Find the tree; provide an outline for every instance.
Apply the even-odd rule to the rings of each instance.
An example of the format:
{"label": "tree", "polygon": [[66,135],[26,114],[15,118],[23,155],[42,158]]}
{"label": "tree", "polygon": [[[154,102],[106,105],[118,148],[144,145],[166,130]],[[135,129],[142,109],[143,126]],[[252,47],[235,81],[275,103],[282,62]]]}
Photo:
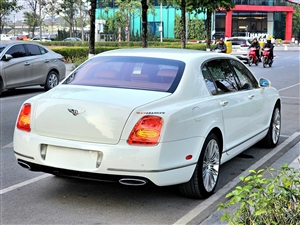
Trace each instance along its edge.
{"label": "tree", "polygon": [[[73,37],[74,23],[75,16],[78,8],[77,0],[62,0],[62,1],[59,5],[60,9],[58,10],[59,14],[61,14],[63,18],[69,25],[69,33],[70,37]],[[95,3],[96,4],[96,2],[97,1],[93,0]],[[95,10],[96,8],[96,6],[95,5]],[[95,12],[94,13],[95,15]],[[94,22],[95,24],[95,21]]]}
{"label": "tree", "polygon": [[53,29],[55,21],[55,17],[58,13],[58,9],[59,3],[58,4],[57,0],[48,0],[46,6],[45,11],[46,9],[46,13],[50,16],[50,23],[51,29],[51,33],[53,33]]}
{"label": "tree", "polygon": [[191,12],[198,4],[198,0],[169,0],[170,6],[171,6],[181,11],[181,18],[180,22],[181,26],[181,31],[180,35],[181,39],[181,48],[184,49],[186,48],[186,41],[187,43],[186,36],[186,12]]}
{"label": "tree", "polygon": [[300,5],[295,5],[297,6],[294,6],[295,11],[296,10],[293,14],[292,29],[292,33],[297,36],[298,36],[299,40],[300,38]]}
{"label": "tree", "polygon": [[130,21],[137,16],[139,16],[141,13],[141,3],[140,1],[132,0],[116,0],[116,5],[117,5],[119,10],[116,13],[118,20],[120,24],[120,27],[127,27],[127,30],[125,31],[127,38],[126,40],[129,41],[130,39]]}
{"label": "tree", "polygon": [[0,33],[2,33],[4,25],[3,20],[4,22],[5,17],[9,15],[13,12],[16,12],[22,9],[23,8],[22,6],[18,6],[18,0],[0,0]]}
{"label": "tree", "polygon": [[147,17],[148,7],[149,9],[147,2],[147,0],[141,0],[142,12],[142,36],[141,34],[142,38],[142,46],[143,48],[147,48],[148,46],[147,37],[148,25],[147,27],[148,21]]}
{"label": "tree", "polygon": [[29,11],[25,12],[24,13],[25,22],[24,23],[28,25],[29,29],[30,32],[31,30],[32,35],[30,36],[34,37],[35,35],[35,29],[38,25],[39,24],[39,20],[37,12],[38,8],[38,0],[27,0],[27,1],[29,7]]}
{"label": "tree", "polygon": [[45,14],[46,13],[42,13],[43,9],[45,8],[46,4],[45,0],[38,0],[39,9],[38,20],[39,26],[40,40],[42,40],[42,25],[44,20]]}
{"label": "tree", "polygon": [[89,58],[94,56],[95,54],[95,18],[96,4],[96,0],[91,0],[90,8],[89,12],[90,18],[90,29],[89,46]]}
{"label": "tree", "polygon": [[195,5],[193,5],[193,9],[198,13],[202,12],[206,12],[207,17],[206,22],[206,48],[209,49],[210,49],[211,37],[211,18],[212,14],[214,11],[222,9],[228,11],[235,6],[232,2],[232,0],[197,0],[197,4]]}
{"label": "tree", "polygon": [[[194,15],[192,18],[188,20],[188,36],[190,39],[194,39],[201,40],[205,38],[204,32],[206,31],[204,21],[200,19]],[[175,38],[179,39],[181,34],[181,30],[182,30],[180,22],[181,19],[179,15],[177,14],[176,13],[175,19],[175,23],[174,30]]]}
{"label": "tree", "polygon": [[81,39],[84,40],[84,27],[86,24],[86,20],[88,13],[87,5],[86,0],[82,1],[84,0],[79,0],[78,4],[79,6],[79,19],[81,30]]}
{"label": "tree", "polygon": [[185,33],[186,35],[186,12],[197,14],[201,13],[206,12],[207,17],[206,22],[206,32],[207,44],[207,48],[210,48],[211,37],[211,16],[213,12],[217,10],[224,9],[228,11],[235,6],[234,5],[231,0],[169,0],[169,3],[174,7],[181,10],[181,24],[182,28],[181,33],[181,48],[185,48],[186,38]]}

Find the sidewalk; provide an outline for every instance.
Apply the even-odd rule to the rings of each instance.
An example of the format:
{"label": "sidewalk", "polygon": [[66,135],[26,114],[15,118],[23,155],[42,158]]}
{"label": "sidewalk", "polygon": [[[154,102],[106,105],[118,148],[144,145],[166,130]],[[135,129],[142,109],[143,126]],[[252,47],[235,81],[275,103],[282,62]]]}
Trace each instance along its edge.
{"label": "sidewalk", "polygon": [[66,69],[66,77],[68,75],[73,71],[74,65],[73,63],[65,63]]}
{"label": "sidewalk", "polygon": [[[289,166],[299,169],[300,167],[300,162],[299,164],[300,156],[300,142],[298,141],[295,145],[274,162],[270,167],[277,169],[278,169],[285,163],[289,164]],[[220,220],[223,214],[223,211],[219,211],[217,209],[214,213],[213,211],[212,214],[202,222],[198,225],[228,225],[228,223],[221,221]]]}

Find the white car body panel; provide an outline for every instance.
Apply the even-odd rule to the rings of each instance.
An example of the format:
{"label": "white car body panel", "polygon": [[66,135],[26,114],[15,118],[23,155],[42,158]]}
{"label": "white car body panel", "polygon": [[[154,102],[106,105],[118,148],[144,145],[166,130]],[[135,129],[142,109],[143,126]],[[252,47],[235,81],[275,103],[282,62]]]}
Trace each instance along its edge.
{"label": "white car body panel", "polygon": [[[170,95],[169,93],[159,92],[153,92],[138,90],[123,89],[82,87],[78,86],[72,87],[60,85],[55,92],[47,92],[41,100],[37,100],[33,120],[32,128],[38,135],[65,139],[98,143],[109,144],[116,144],[119,142],[122,130],[130,114],[137,107]],[[68,109],[78,110],[79,114],[75,117]],[[50,120],[55,122],[51,123],[46,122]],[[86,93],[83,95],[79,94],[82,92]]]}
{"label": "white car body panel", "polygon": [[[68,85],[61,84],[48,92],[25,101],[32,105],[31,124],[31,132],[22,131],[16,128],[14,134],[14,149],[17,159],[43,166],[99,174],[144,177],[159,186],[178,184],[188,182],[193,175],[204,141],[212,130],[218,131],[223,146],[221,162],[222,164],[263,138],[268,130],[274,105],[279,98],[278,92],[273,88],[259,88],[220,95],[211,95],[207,87],[201,72],[201,64],[207,61],[209,56],[222,59],[222,55],[215,53],[202,53],[198,51],[187,51],[183,54],[182,50],[171,50],[149,49],[146,57],[165,58],[184,61],[187,66],[175,93],[127,89]],[[153,111],[163,118],[163,125],[158,144],[153,146],[129,145],[127,141],[131,131],[139,119],[147,115],[152,115]],[[121,50],[106,52],[100,56],[126,55],[141,56],[145,57],[145,49]],[[47,146],[47,153],[45,159],[41,156],[42,146]],[[73,116],[67,109],[71,108],[80,112],[77,116]],[[235,57],[226,55],[226,58],[235,59]],[[229,104],[223,105],[224,100]]]}

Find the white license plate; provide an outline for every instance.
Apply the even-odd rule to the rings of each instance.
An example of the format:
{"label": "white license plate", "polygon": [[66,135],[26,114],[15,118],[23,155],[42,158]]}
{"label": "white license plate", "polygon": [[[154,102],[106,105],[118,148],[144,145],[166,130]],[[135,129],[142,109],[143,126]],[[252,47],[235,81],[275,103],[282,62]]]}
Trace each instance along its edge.
{"label": "white license plate", "polygon": [[54,146],[48,145],[47,150],[46,156],[45,160],[47,165],[54,167],[62,168],[66,169],[75,170],[88,171],[96,170],[97,158],[99,162],[99,154],[103,154],[101,152],[86,150],[77,149]]}

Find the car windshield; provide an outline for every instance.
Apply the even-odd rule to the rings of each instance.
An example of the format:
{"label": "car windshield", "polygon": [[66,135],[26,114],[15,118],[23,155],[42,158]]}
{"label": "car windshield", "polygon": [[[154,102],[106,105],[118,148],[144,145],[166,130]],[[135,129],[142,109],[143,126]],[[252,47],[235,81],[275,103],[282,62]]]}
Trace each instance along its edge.
{"label": "car windshield", "polygon": [[96,57],[91,59],[82,65],[76,70],[65,80],[63,84],[76,85],[96,86],[101,87],[121,88],[145,90],[168,92],[173,93],[176,89],[181,79],[185,67],[185,63],[181,61],[165,59],[142,57],[118,56],[104,56],[100,57]]}
{"label": "car windshield", "polygon": [[227,40],[232,42],[232,45],[247,45],[247,43],[250,44],[252,43],[250,39],[229,39]]}

